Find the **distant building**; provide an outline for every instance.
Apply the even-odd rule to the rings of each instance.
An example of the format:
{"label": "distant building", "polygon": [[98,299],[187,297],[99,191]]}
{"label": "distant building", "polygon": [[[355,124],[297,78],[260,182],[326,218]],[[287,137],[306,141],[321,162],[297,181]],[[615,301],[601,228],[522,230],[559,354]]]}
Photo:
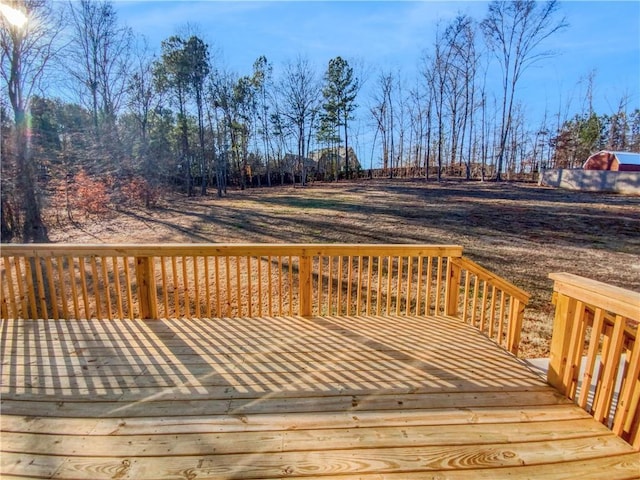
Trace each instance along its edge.
{"label": "distant building", "polygon": [[[325,148],[308,153],[310,158],[317,162],[319,172],[324,173],[339,172],[345,170],[345,163],[346,151],[344,147],[341,146],[336,148]],[[361,166],[356,154],[352,147],[349,147],[349,168],[352,172],[361,168]]]}
{"label": "distant building", "polygon": [[640,153],[608,151],[604,150],[590,156],[583,165],[583,170],[597,170],[620,171],[640,171]]}
{"label": "distant building", "polygon": [[307,172],[308,173],[316,171],[318,165],[316,161],[310,158],[304,158],[298,155],[290,153],[287,153],[282,160],[282,164],[284,168],[288,171],[293,172],[300,172],[302,168],[303,164]]}

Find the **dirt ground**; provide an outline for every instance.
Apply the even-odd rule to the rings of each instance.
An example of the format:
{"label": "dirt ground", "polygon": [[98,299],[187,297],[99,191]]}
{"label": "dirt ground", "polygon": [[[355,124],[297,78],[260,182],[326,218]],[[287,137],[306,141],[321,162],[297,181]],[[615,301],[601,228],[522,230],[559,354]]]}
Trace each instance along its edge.
{"label": "dirt ground", "polygon": [[261,242],[289,243],[308,242],[447,244],[462,245],[467,256],[533,294],[525,314],[521,351],[525,357],[548,356],[553,310],[551,303],[552,282],[546,276],[551,272],[570,272],[633,290],[640,291],[640,197],[556,190],[529,184],[461,182],[426,183],[422,181],[374,180],[355,183],[316,184],[303,188],[283,187],[230,191],[227,198],[174,196],[153,210],[133,209],[115,211],[106,218],[86,218],[80,224],[52,226],[50,236],[54,242],[95,243],[214,242],[218,243]]}

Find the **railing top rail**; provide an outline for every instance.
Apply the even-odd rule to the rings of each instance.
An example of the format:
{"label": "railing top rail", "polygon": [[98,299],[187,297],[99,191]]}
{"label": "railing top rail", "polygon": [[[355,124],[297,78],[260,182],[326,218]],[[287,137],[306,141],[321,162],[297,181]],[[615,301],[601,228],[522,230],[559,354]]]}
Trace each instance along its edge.
{"label": "railing top rail", "polygon": [[569,273],[561,272],[549,274],[549,278],[554,280],[554,291],[566,295],[584,303],[607,310],[617,315],[640,321],[640,293]]}
{"label": "railing top rail", "polygon": [[167,244],[3,244],[0,248],[1,256],[51,257],[69,255],[124,256],[236,256],[273,255],[312,256],[325,255],[379,256],[396,255],[461,257],[463,248],[456,245],[377,244],[211,244],[207,243]]}
{"label": "railing top rail", "polygon": [[476,274],[482,279],[488,280],[507,293],[513,296],[522,302],[526,304],[530,298],[530,294],[501,277],[483,267],[466,257],[462,257],[453,259],[453,263]]}

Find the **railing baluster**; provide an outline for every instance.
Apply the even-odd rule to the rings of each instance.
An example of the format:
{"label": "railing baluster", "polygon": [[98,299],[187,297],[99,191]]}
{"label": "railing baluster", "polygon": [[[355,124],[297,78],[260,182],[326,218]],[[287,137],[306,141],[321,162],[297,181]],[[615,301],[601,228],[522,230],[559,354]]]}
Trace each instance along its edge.
{"label": "railing baluster", "polygon": [[618,315],[615,320],[611,338],[611,345],[605,360],[603,357],[604,366],[604,370],[602,378],[602,388],[594,412],[594,418],[598,421],[605,423],[608,421],[613,393],[623,345],[624,335],[624,319]]}
{"label": "railing baluster", "polygon": [[378,265],[378,281],[377,286],[376,309],[376,315],[379,317],[381,313],[382,299],[383,263],[383,259],[382,255],[377,257]]}
{"label": "railing baluster", "polygon": [[477,312],[477,300],[479,292],[479,279],[478,275],[474,275],[474,281],[472,297],[471,314],[471,323],[474,327],[476,326]]}
{"label": "railing baluster", "polygon": [[182,272],[183,295],[184,299],[184,304],[185,314],[188,319],[192,319],[191,312],[191,301],[189,291],[188,259],[184,254],[181,258]]}
{"label": "railing baluster", "polygon": [[437,270],[436,282],[435,293],[435,297],[434,314],[438,315],[442,313],[440,309],[440,301],[442,286],[442,281],[443,267],[444,257],[438,257]]}
{"label": "railing baluster", "polygon": [[587,356],[580,395],[577,404],[586,410],[589,394],[593,379],[594,370],[604,323],[604,312],[601,308],[597,308],[594,313],[594,316],[588,348]]}
{"label": "railing baluster", "polygon": [[210,268],[209,270],[210,257],[206,255],[203,257],[204,275],[205,297],[205,314],[207,318],[211,318],[211,303],[210,280]]}
{"label": "railing baluster", "polygon": [[413,260],[411,256],[407,256],[407,280],[406,295],[402,295],[405,298],[406,304],[405,312],[407,316],[411,314],[411,300],[412,296],[411,292],[412,280]]}
{"label": "railing baluster", "polygon": [[403,261],[404,263],[403,257],[399,255],[397,258],[397,280],[395,300],[396,300],[396,315],[400,315],[401,307],[402,278],[403,274]]}
{"label": "railing baluster", "polygon": [[609,354],[613,329],[611,324],[606,323],[603,332],[601,355],[599,361],[598,376],[597,374],[595,385],[596,386],[590,414],[595,415],[596,405],[601,402],[600,397],[603,392],[603,376],[605,361]]}
{"label": "railing baluster", "polygon": [[[128,306],[128,310],[129,318],[131,319],[135,318],[134,305],[132,283],[132,277],[130,272],[129,261],[129,257],[124,257],[123,260],[125,275],[125,282]],[[138,308],[139,313],[141,308]]]}
{"label": "railing baluster", "polygon": [[489,314],[489,337],[492,338],[494,337],[495,325],[495,316],[496,304],[497,290],[495,285],[493,285],[491,291],[491,298]]}
{"label": "railing baluster", "polygon": [[63,270],[64,257],[56,257],[56,266],[58,275],[60,292],[61,302],[62,307],[63,311],[63,318],[68,320],[70,316],[69,313],[67,299],[66,289],[65,285],[66,283]]}
{"label": "railing baluster", "polygon": [[171,257],[172,276],[173,290],[173,294],[174,306],[173,306],[175,318],[180,317],[180,298],[179,294],[178,271],[177,260],[176,256]]}
{"label": "railing baluster", "polygon": [[358,258],[358,279],[356,297],[356,315],[360,316],[361,312],[362,287],[363,269],[363,257],[361,254]]}
{"label": "railing baluster", "polygon": [[225,275],[226,297],[226,316],[231,318],[231,285],[230,262],[230,258],[227,254],[225,257]]}
{"label": "railing baluster", "polygon": [[269,316],[273,316],[273,305],[272,298],[273,294],[272,275],[272,258],[270,255],[267,257],[268,265],[268,306]]}
{"label": "railing baluster", "polygon": [[166,257],[162,256],[159,258],[161,269],[161,277],[162,289],[161,287],[164,310],[164,318],[170,318],[169,313],[169,304],[168,302],[169,298],[169,294],[167,282],[166,261]]}
{"label": "railing baluster", "polygon": [[72,293],[72,298],[74,310],[74,319],[80,319],[80,309],[77,288],[77,281],[75,271],[75,263],[74,259],[70,256],[66,256],[67,264],[67,268],[70,280],[71,287]]}
{"label": "railing baluster", "polygon": [[[46,256],[45,261],[45,268],[47,280],[47,283],[52,311],[54,321],[55,320],[59,320],[58,300],[54,275],[55,274],[51,258]],[[58,282],[59,284],[62,282]]]}
{"label": "railing baluster", "polygon": [[251,257],[247,255],[246,259],[247,271],[247,304],[248,316],[251,317],[253,316],[252,301],[253,294],[252,283]]}
{"label": "railing baluster", "polygon": [[283,295],[284,297],[283,288],[283,271],[282,256],[278,256],[278,302],[279,308],[278,315],[283,315]]}
{"label": "railing baluster", "polygon": [[387,276],[386,299],[386,315],[390,315],[391,311],[392,288],[393,268],[393,256],[389,254],[387,264]]}
{"label": "railing baluster", "polygon": [[236,317],[242,317],[243,313],[242,302],[241,279],[241,267],[240,258],[242,257],[235,255],[236,285],[236,290],[235,294],[236,298],[236,306],[237,310]]}
{"label": "railing baluster", "polygon": [[318,315],[323,315],[322,300],[324,284],[323,269],[324,258],[321,254],[318,258],[318,269],[317,292],[317,301]]}
{"label": "railing baluster", "polygon": [[[15,319],[19,318],[18,307],[16,302],[14,286],[14,281],[12,273],[12,263],[10,257],[3,257],[4,265],[4,270],[6,274],[7,278],[7,282],[9,297],[9,305],[12,317]],[[15,257],[13,261],[15,262]]]}
{"label": "railing baluster", "polygon": [[486,326],[485,322],[486,320],[486,314],[488,295],[488,281],[484,279],[483,283],[483,287],[481,307],[480,323],[479,330],[484,333]]}
{"label": "railing baluster", "polygon": [[288,315],[292,317],[293,313],[293,266],[292,255],[288,255],[288,283],[289,291],[288,289],[289,310]]}
{"label": "railing baluster", "polygon": [[[636,413],[635,411],[638,407],[638,398],[640,395],[640,341],[636,336],[631,352],[627,352],[628,369],[625,376],[626,378],[620,392],[616,413],[614,417],[613,427],[612,429],[615,434],[622,437],[625,431],[630,432],[631,422]],[[637,401],[634,402],[634,396]]]}
{"label": "railing baluster", "polygon": [[463,298],[463,306],[462,321],[466,323],[468,318],[468,312],[470,289],[471,281],[470,272],[467,270],[465,273],[465,278]]}
{"label": "railing baluster", "polygon": [[192,268],[193,278],[194,300],[194,312],[197,319],[201,317],[200,292],[200,285],[199,287],[200,280],[198,264],[198,256],[192,256],[191,258],[193,267]]}
{"label": "railing baluster", "polygon": [[579,301],[576,304],[574,316],[571,323],[571,329],[569,346],[567,356],[567,364],[563,379],[563,384],[567,386],[567,397],[573,400],[577,386],[577,382],[578,378],[584,341],[584,334],[586,327],[584,320],[585,311],[585,307],[583,303]]}
{"label": "railing baluster", "polygon": [[503,345],[504,340],[503,339],[505,319],[505,302],[506,304],[505,292],[501,290],[500,293],[500,297],[499,318],[497,342],[499,345]]}
{"label": "railing baluster", "polygon": [[32,259],[26,257],[24,258],[25,266],[25,280],[27,293],[29,302],[29,306],[31,310],[31,315],[26,318],[39,318],[36,302],[35,289],[33,278],[34,277],[33,272],[31,267],[31,263]]}
{"label": "railing baluster", "polygon": [[80,276],[80,284],[82,292],[83,303],[84,307],[85,317],[83,318],[92,318],[91,313],[89,307],[88,292],[88,288],[86,279],[85,262],[84,257],[80,256],[78,260],[78,265]]}
{"label": "railing baluster", "polygon": [[117,311],[118,311],[118,318],[123,321],[124,318],[123,309],[122,294],[120,282],[120,271],[118,265],[118,257],[114,256],[112,258],[112,267],[114,282],[114,288]]}
{"label": "railing baluster", "polygon": [[373,256],[368,256],[367,271],[367,285],[366,308],[366,315],[370,315],[371,309],[371,303],[373,288],[372,289],[373,277]]}
{"label": "railing baluster", "polygon": [[432,310],[431,306],[432,302],[431,298],[432,296],[433,269],[433,257],[429,256],[427,260],[427,274],[426,281],[425,304],[425,315],[430,315]]}
{"label": "railing baluster", "polygon": [[105,302],[107,313],[107,319],[113,319],[111,301],[110,288],[110,284],[108,275],[106,257],[100,257],[101,271],[102,269],[103,286],[105,293]]}
{"label": "railing baluster", "polygon": [[352,290],[352,269],[353,257],[348,255],[347,281],[346,285],[347,289],[346,296],[346,314],[348,317],[351,313],[351,304],[352,296],[351,298]]}
{"label": "railing baluster", "polygon": [[221,284],[219,262],[219,256],[216,255],[214,258],[215,289],[216,291],[216,318],[222,318],[221,301],[221,290],[220,288]]}
{"label": "railing baluster", "polygon": [[49,315],[46,300],[45,284],[43,278],[41,263],[41,259],[37,257],[32,260],[35,266],[36,274],[36,278],[37,292],[38,298],[40,305],[40,312],[43,316],[40,318],[48,319]]}
{"label": "railing baluster", "polygon": [[257,259],[257,279],[258,283],[257,287],[258,291],[258,314],[261,318],[263,315],[263,293],[262,264],[262,258],[260,255]]}
{"label": "railing baluster", "polygon": [[333,313],[332,291],[333,281],[333,262],[334,256],[328,256],[328,274],[327,289],[328,287],[327,296],[327,315],[332,315]]}
{"label": "railing baluster", "polygon": [[422,313],[422,292],[423,270],[423,263],[424,263],[422,254],[418,258],[418,265],[416,293],[416,303],[415,314],[419,317]]}
{"label": "railing baluster", "polygon": [[5,319],[10,318],[8,313],[9,309],[7,296],[5,292],[6,276],[5,270],[4,268],[5,262],[3,262],[3,267],[0,271],[0,318]]}
{"label": "railing baluster", "polygon": [[343,270],[342,263],[343,257],[338,255],[337,259],[338,263],[337,280],[337,287],[336,294],[337,300],[336,315],[342,315],[342,284]]}
{"label": "railing baluster", "polygon": [[312,258],[306,254],[299,257],[298,279],[299,303],[299,312],[300,316],[309,317],[312,313]]}
{"label": "railing baluster", "polygon": [[93,286],[94,297],[96,313],[96,318],[101,319],[102,318],[101,297],[99,292],[100,288],[96,259],[96,257],[92,255],[90,258],[91,275],[91,279]]}

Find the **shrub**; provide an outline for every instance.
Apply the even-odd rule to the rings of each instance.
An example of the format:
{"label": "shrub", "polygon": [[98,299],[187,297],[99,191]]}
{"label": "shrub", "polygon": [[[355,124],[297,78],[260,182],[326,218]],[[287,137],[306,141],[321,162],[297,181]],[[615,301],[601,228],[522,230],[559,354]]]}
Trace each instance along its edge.
{"label": "shrub", "polygon": [[73,204],[75,208],[87,214],[103,215],[108,212],[109,197],[107,194],[107,189],[104,183],[88,176],[83,169],[73,177],[74,179],[72,193]]}

